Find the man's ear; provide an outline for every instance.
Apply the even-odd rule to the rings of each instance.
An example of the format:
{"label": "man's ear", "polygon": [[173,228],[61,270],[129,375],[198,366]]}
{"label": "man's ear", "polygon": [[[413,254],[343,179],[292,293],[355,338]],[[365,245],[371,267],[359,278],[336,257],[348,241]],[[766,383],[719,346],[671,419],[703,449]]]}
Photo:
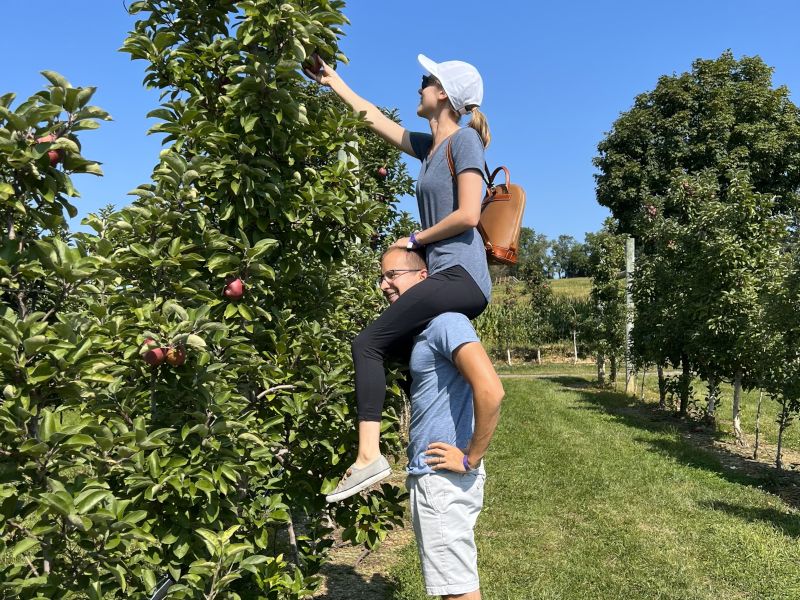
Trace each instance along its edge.
{"label": "man's ear", "polygon": [[428,272],[427,268],[423,268],[420,272],[420,278],[422,279],[426,279],[428,276]]}

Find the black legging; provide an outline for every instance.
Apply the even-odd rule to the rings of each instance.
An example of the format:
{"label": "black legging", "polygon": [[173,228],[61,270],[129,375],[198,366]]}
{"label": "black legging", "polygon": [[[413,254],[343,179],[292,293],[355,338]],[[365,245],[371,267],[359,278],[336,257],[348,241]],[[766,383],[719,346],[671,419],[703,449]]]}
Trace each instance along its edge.
{"label": "black legging", "polygon": [[352,349],[355,371],[355,383],[359,421],[380,421],[386,394],[386,379],[384,360],[390,354],[397,356],[407,353],[412,337],[423,330],[433,318],[446,312],[459,312],[472,320],[482,313],[488,304],[485,296],[468,272],[462,266],[453,266],[432,275],[407,290],[372,323],[353,340]]}

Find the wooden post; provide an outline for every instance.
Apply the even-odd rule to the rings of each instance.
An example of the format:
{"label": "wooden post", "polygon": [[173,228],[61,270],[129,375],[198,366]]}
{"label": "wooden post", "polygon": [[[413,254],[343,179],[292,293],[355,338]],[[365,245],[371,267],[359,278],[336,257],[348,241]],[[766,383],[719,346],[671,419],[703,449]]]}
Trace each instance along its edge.
{"label": "wooden post", "polygon": [[[635,239],[630,237],[626,239],[626,323],[625,346],[625,369],[626,373],[625,386],[625,392],[629,393],[633,377],[633,366],[630,354],[631,344],[631,334],[633,327],[633,303],[631,291],[632,279],[635,267]],[[633,380],[633,390],[635,394],[635,380]]]}

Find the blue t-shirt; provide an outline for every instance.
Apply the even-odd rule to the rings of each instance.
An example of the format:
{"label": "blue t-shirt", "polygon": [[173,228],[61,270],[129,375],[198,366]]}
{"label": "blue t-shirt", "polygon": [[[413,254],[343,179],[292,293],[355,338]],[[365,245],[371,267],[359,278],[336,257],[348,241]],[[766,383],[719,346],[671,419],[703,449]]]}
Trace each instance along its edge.
{"label": "blue t-shirt", "polygon": [[412,378],[411,397],[411,414],[408,450],[408,474],[419,475],[436,472],[424,461],[432,457],[425,455],[429,443],[442,442],[465,449],[472,437],[474,429],[473,400],[472,388],[456,367],[452,359],[452,354],[457,348],[466,343],[480,341],[475,330],[467,317],[462,314],[450,312],[435,317],[421,333],[415,337],[409,365]]}
{"label": "blue t-shirt", "polygon": [[[422,161],[416,188],[416,193],[422,228],[426,229],[433,226],[458,208],[457,186],[453,182],[446,156],[446,149],[449,139],[452,139],[452,152],[456,175],[467,169],[477,169],[482,172],[485,164],[483,143],[477,131],[470,127],[463,127],[441,142],[429,159],[428,154],[432,148],[433,138],[429,133],[410,132],[410,142],[415,154]],[[433,274],[453,266],[460,265],[469,273],[489,302],[492,288],[484,243],[477,228],[471,228],[458,235],[426,245],[426,258],[429,272]]]}

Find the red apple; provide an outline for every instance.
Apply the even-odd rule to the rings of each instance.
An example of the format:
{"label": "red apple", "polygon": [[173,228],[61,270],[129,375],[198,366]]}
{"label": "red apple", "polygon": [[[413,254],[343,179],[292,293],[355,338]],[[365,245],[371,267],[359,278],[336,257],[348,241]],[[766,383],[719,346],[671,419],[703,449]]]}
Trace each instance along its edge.
{"label": "red apple", "polygon": [[[49,150],[47,153],[51,166],[54,167],[63,160],[63,151],[59,150]],[[36,139],[36,143],[51,143],[57,140],[57,136],[54,134],[50,134]]]}
{"label": "red apple", "polygon": [[151,366],[156,367],[163,363],[166,356],[164,349],[157,346],[155,341],[151,338],[147,338],[144,343],[142,351],[140,352],[144,361]]}
{"label": "red apple", "polygon": [[183,365],[186,359],[186,353],[183,347],[171,347],[167,349],[166,356],[166,360],[171,366],[175,367]]}
{"label": "red apple", "polygon": [[385,166],[382,166],[378,168],[377,173],[378,177],[382,179],[386,178],[388,174],[388,171]]}
{"label": "red apple", "polygon": [[232,300],[239,300],[243,296],[244,284],[240,278],[236,278],[228,282],[225,287],[223,293],[226,297]]}

